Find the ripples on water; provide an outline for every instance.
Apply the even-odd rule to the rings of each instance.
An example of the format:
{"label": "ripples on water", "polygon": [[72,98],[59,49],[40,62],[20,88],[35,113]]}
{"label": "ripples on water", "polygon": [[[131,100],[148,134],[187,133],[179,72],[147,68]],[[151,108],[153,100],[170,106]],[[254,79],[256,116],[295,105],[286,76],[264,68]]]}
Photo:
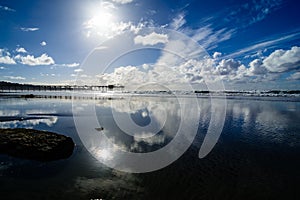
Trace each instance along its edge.
{"label": "ripples on water", "polygon": [[[0,155],[0,195],[6,199],[94,199],[98,198],[109,199],[243,199],[298,199],[300,194],[298,190],[300,174],[299,170],[300,166],[300,102],[286,101],[273,101],[254,99],[228,99],[226,120],[222,134],[217,144],[209,155],[202,159],[198,159],[198,152],[208,127],[211,114],[209,98],[198,98],[201,112],[197,136],[192,145],[182,157],[166,168],[154,172],[142,174],[134,174],[119,172],[105,166],[98,161],[85,149],[76,131],[73,119],[72,104],[71,99],[56,99],[34,98],[30,99],[12,98],[0,98],[0,128],[15,128],[20,127],[47,130],[71,136],[77,145],[74,153],[70,159],[43,163],[14,158],[4,155]],[[149,152],[154,151],[168,144],[174,137],[181,118],[187,116],[180,116],[180,107],[176,98],[142,97],[136,97],[130,100],[130,111],[123,106],[127,98],[89,100],[85,99],[76,100],[78,112],[73,114],[83,114],[86,105],[94,104],[98,120],[102,127],[97,127],[100,134],[105,134],[111,142],[124,150],[134,152]],[[130,116],[134,122],[140,126],[146,126],[151,122],[149,115],[153,115],[157,126],[164,126],[156,135],[145,138],[139,138],[126,134],[118,127],[113,119],[113,113],[121,116],[125,114]],[[167,116],[164,124],[160,124],[163,116]]]}

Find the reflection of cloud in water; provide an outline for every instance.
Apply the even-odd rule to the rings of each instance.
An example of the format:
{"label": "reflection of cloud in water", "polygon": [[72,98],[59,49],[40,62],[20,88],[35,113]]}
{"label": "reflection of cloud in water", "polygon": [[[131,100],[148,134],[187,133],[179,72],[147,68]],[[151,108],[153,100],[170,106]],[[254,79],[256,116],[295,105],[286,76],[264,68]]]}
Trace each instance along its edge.
{"label": "reflection of cloud in water", "polygon": [[[156,150],[167,144],[174,137],[177,132],[181,118],[180,117],[180,106],[176,100],[177,99],[165,98],[139,97],[137,98],[133,97],[130,99],[102,100],[97,102],[98,111],[97,115],[100,123],[105,129],[100,134],[104,133],[109,139],[111,143],[126,151],[141,152],[146,152]],[[147,111],[151,117],[151,122],[163,127],[158,133],[149,132],[147,129],[138,133],[138,137],[128,135],[119,128],[115,122],[113,116],[108,117],[102,115],[104,109],[113,110],[116,115],[133,114],[139,116],[138,120],[145,121],[149,117],[144,115],[146,114],[140,111]]]}
{"label": "reflection of cloud in water", "polygon": [[24,127],[29,128],[33,128],[33,127],[41,124],[45,124],[50,127],[54,125],[57,122],[58,118],[59,117],[54,116],[53,117],[40,119],[30,119],[21,121],[17,120],[8,121],[4,122],[0,122],[0,128],[20,128]]}
{"label": "reflection of cloud in water", "polygon": [[[141,147],[141,143],[146,143],[146,144],[151,146],[156,145],[162,145],[166,143],[167,137],[165,134],[158,134],[154,136],[149,138],[144,138],[134,137],[134,141],[132,145],[131,143],[130,149],[131,151],[138,152],[143,152],[143,149]],[[168,139],[171,140],[171,138]]]}
{"label": "reflection of cloud in water", "polygon": [[96,147],[92,147],[91,150],[96,157],[101,159],[104,160],[110,160],[112,159],[112,155],[111,151],[112,153],[114,149],[100,149]]}
{"label": "reflection of cloud in water", "polygon": [[24,112],[28,115],[40,115],[38,114],[42,115],[49,114],[54,115],[52,114],[56,114],[58,113],[54,110],[37,109],[29,109]]}
{"label": "reflection of cloud in water", "polygon": [[93,198],[106,199],[122,199],[126,196],[132,194],[136,194],[133,196],[142,198],[142,195],[144,191],[144,187],[143,189],[138,178],[131,174],[116,172],[113,171],[113,175],[108,177],[94,178],[78,177],[75,182],[75,189],[80,191],[84,196],[93,195]]}
{"label": "reflection of cloud in water", "polygon": [[72,110],[73,114],[82,114],[84,112],[86,107],[90,105],[85,103],[79,103],[81,104],[77,103],[74,103],[73,106]]}
{"label": "reflection of cloud in water", "polygon": [[1,118],[3,116],[16,116],[20,114],[20,111],[18,110],[0,110],[0,114]]}
{"label": "reflection of cloud in water", "polygon": [[[245,134],[245,137],[249,137],[248,139],[254,140],[253,134],[266,142],[283,143],[292,145],[297,143],[299,144],[297,131],[296,126],[300,120],[300,116],[294,111],[289,109],[295,102],[289,102],[283,103],[263,101],[256,102],[247,101],[249,102],[241,101],[232,101],[228,106],[228,113],[231,113],[232,119],[236,126],[241,126],[243,130],[243,133],[247,133],[251,135]],[[291,137],[294,133],[295,137]]]}

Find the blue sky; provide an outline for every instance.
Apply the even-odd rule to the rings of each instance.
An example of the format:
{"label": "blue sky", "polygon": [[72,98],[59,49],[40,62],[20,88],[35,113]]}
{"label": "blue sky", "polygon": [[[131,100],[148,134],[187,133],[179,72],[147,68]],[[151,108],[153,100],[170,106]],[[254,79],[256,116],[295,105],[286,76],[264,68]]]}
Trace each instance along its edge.
{"label": "blue sky", "polygon": [[[300,5],[299,1],[277,0],[255,0],[251,1],[229,0],[220,1],[214,0],[207,1],[195,0],[153,0],[149,1],[137,0],[63,0],[44,1],[32,0],[0,0],[0,79],[4,81],[45,84],[72,84],[78,76],[91,79],[90,75],[84,72],[82,64],[90,52],[104,41],[111,40],[126,31],[135,32],[135,37],[141,36],[143,40],[160,40],[145,45],[164,44],[164,33],[157,33],[147,37],[138,31],[143,27],[157,27],[169,29],[179,32],[198,42],[207,52],[210,56],[210,62],[214,65],[209,71],[214,74],[218,74],[225,85],[226,89],[299,89],[300,77]],[[120,60],[115,64],[114,68],[123,67],[117,72],[125,76],[139,76],[143,65],[154,65],[165,56],[162,52],[149,52],[130,54],[127,59]],[[201,84],[203,73],[203,69],[192,70],[187,73],[187,69],[183,69],[186,63],[179,63],[174,69],[181,70],[194,85]],[[117,74],[116,70],[105,73],[105,81]]]}

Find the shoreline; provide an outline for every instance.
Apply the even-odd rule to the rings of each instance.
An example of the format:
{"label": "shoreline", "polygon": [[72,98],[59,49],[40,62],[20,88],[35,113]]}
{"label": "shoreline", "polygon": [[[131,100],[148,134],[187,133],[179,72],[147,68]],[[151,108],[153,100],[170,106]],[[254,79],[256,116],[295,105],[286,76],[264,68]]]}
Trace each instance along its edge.
{"label": "shoreline", "polygon": [[0,92],[0,98],[9,98],[32,99],[53,99],[76,100],[117,100],[135,97],[148,98],[196,98],[209,98],[213,99],[244,100],[267,101],[273,101],[296,102],[300,102],[300,94],[289,94],[285,93],[283,94],[263,93],[263,94],[244,92],[230,92],[226,93],[218,92],[205,92],[201,93],[197,92],[176,92],[172,93],[162,92],[110,92],[104,93],[95,91],[83,92],[82,93],[76,92],[66,92],[62,91],[58,92],[48,91],[50,92],[31,91],[25,92]]}

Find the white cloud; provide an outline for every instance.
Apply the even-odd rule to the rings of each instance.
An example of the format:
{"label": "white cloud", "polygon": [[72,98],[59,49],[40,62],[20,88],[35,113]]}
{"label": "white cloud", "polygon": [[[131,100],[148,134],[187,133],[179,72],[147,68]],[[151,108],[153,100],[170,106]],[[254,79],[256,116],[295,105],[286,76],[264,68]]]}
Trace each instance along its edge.
{"label": "white cloud", "polygon": [[8,11],[13,12],[17,11],[13,9],[6,6],[1,6],[0,4],[0,10]]}
{"label": "white cloud", "polygon": [[39,44],[42,46],[46,46],[48,44],[44,41],[43,41]]}
{"label": "white cloud", "polygon": [[181,13],[176,17],[174,18],[170,25],[171,28],[177,30],[183,26],[186,22],[185,17],[184,19],[185,15],[182,13]]}
{"label": "white cloud", "polygon": [[249,69],[249,75],[253,75],[266,74],[267,70],[266,69],[263,65],[263,64],[262,60],[258,59],[257,59],[253,60],[253,61],[249,63],[250,68]]}
{"label": "white cloud", "polygon": [[101,9],[107,10],[111,10],[116,9],[115,5],[111,2],[105,1],[101,1],[100,4]]}
{"label": "white cloud", "polygon": [[85,30],[85,34],[87,38],[94,36],[100,37],[105,39],[109,39],[121,34],[126,31],[131,31],[135,33],[138,33],[141,28],[146,26],[147,23],[145,23],[141,22],[136,25],[135,25],[131,22],[111,22],[103,24],[97,22],[98,20],[94,17],[84,22],[83,26]]}
{"label": "white cloud", "polygon": [[40,29],[36,27],[21,27],[20,29],[25,32],[39,31],[38,30]]}
{"label": "white cloud", "polygon": [[217,69],[218,73],[221,75],[228,75],[237,71],[240,66],[242,65],[241,62],[233,60],[234,59],[227,59],[229,60],[222,59],[219,63],[216,69]]}
{"label": "white cloud", "polygon": [[122,4],[127,4],[133,2],[133,0],[113,0],[111,1],[117,3]]}
{"label": "white cloud", "polygon": [[39,57],[35,57],[31,55],[23,56],[17,55],[15,58],[21,61],[19,62],[25,65],[33,66],[42,65],[50,65],[55,63],[52,57],[51,57],[44,53],[40,56]]}
{"label": "white cloud", "polygon": [[222,29],[217,30],[213,28],[210,27],[213,25],[206,25],[208,26],[201,27],[197,29],[183,28],[179,31],[189,36],[196,41],[204,48],[209,50],[214,48],[218,46],[221,42],[228,40],[231,38],[235,31],[236,30],[231,29],[229,30],[224,28]]}
{"label": "white cloud", "polygon": [[[278,80],[281,76],[282,73],[286,72],[293,71],[300,68],[300,47],[293,47],[289,50],[281,50],[283,49],[276,50],[267,57],[266,58],[256,59],[252,60],[249,64],[249,67],[245,67],[241,62],[233,59],[224,59],[218,63],[216,68],[216,72],[220,74],[220,78],[225,81],[233,83],[258,83]],[[288,77],[287,80],[300,80],[300,73],[296,72]],[[213,61],[216,62],[216,60]]]}
{"label": "white cloud", "polygon": [[288,50],[281,50],[283,49],[276,50],[271,54],[263,60],[263,64],[269,71],[274,72],[285,72],[297,69],[300,67],[300,47],[295,46]]}
{"label": "white cloud", "polygon": [[76,69],[73,71],[78,73],[80,72],[83,72],[83,69]]}
{"label": "white cloud", "polygon": [[221,54],[223,53],[218,52],[214,52],[213,57],[215,59],[223,55]]}
{"label": "white cloud", "polygon": [[224,16],[221,16],[225,21],[229,23],[234,24],[238,27],[242,27],[243,28],[263,20],[269,15],[276,10],[279,9],[283,1],[281,0],[254,0],[252,1],[248,1],[245,3],[228,7],[227,11]]}
{"label": "white cloud", "polygon": [[70,68],[77,67],[81,64],[77,63],[72,63],[68,64],[58,64],[55,66],[69,67]]}
{"label": "white cloud", "polygon": [[187,26],[183,26],[186,24],[185,14],[183,13],[179,13],[178,16],[173,19],[169,26],[171,28],[179,31],[195,40],[203,47],[209,50],[210,50],[216,47],[222,42],[230,39],[235,32],[235,29],[231,29],[223,28],[221,29],[211,28],[214,27],[212,23],[208,23],[209,20],[206,21],[204,26],[200,26],[199,28],[193,29]]}
{"label": "white cloud", "polygon": [[269,40],[259,43],[255,44],[239,50],[231,54],[224,56],[224,58],[233,58],[244,54],[249,54],[252,52],[258,52],[265,48],[273,46],[281,42],[286,42],[296,38],[297,37],[299,37],[300,33],[294,33],[275,39]]}
{"label": "white cloud", "polygon": [[168,35],[164,34],[160,34],[153,32],[151,34],[143,36],[139,35],[134,38],[134,40],[135,44],[150,45],[155,45],[161,43],[165,44],[166,43],[168,42]]}
{"label": "white cloud", "polygon": [[25,80],[26,78],[25,77],[17,76],[5,76],[3,77],[11,80]]}
{"label": "white cloud", "polygon": [[[129,66],[116,68],[112,73],[97,75],[98,81],[102,84],[119,84],[124,85],[128,88],[132,88],[133,85],[154,82],[166,85],[174,85],[179,86],[183,83],[203,84],[206,81],[211,80],[210,77],[216,80],[222,80],[231,85],[240,84],[253,84],[255,85],[277,80],[281,77],[281,73],[274,73],[266,68],[263,59],[254,59],[246,66],[241,61],[233,59],[222,59],[220,62],[218,59],[207,57],[202,60],[193,59],[179,60],[163,54],[163,58],[154,64],[148,64],[146,63],[139,66]],[[293,57],[300,58],[296,52],[296,47],[294,47],[290,50],[285,51],[286,57],[288,60],[293,61]],[[300,72],[296,72],[288,77],[287,80],[300,80]],[[182,47],[178,44],[174,45],[179,48],[179,51],[186,55],[186,58],[190,58],[188,53],[180,50],[185,47],[183,42]],[[159,62],[163,60],[166,61],[170,61],[169,63]],[[167,44],[172,43],[176,41],[171,41]],[[294,68],[288,68],[289,69],[296,69]],[[284,55],[284,52],[281,56],[280,57]]]}
{"label": "white cloud", "polygon": [[99,80],[101,84],[115,84],[128,85],[132,85],[140,83],[144,83],[148,81],[149,81],[149,77],[148,77],[146,72],[144,72],[140,71],[138,67],[134,66],[127,66],[123,67],[115,68],[113,73],[111,73],[101,74],[96,76],[98,80]]}
{"label": "white cloud", "polygon": [[14,59],[10,57],[10,53],[4,49],[0,49],[0,64],[16,64],[15,60]]}
{"label": "white cloud", "polygon": [[152,16],[153,15],[157,14],[157,11],[155,10],[149,9],[147,12],[147,14]]}
{"label": "white cloud", "polygon": [[259,2],[255,3],[250,11],[251,13],[252,11],[252,17],[249,23],[250,24],[252,24],[260,21],[264,19],[273,11],[277,9],[282,2],[282,0],[274,0],[268,1],[260,0]]}
{"label": "white cloud", "polygon": [[296,73],[290,75],[287,79],[290,80],[300,80],[300,72],[296,72]]}
{"label": "white cloud", "polygon": [[20,47],[16,49],[16,52],[21,53],[26,53],[28,52],[24,49],[26,48]]}
{"label": "white cloud", "polygon": [[144,70],[148,70],[150,66],[149,64],[145,64],[145,62],[142,66],[142,67]]}
{"label": "white cloud", "polygon": [[6,56],[0,56],[0,63],[3,64],[15,64],[17,63],[13,60],[15,59],[10,58],[12,57]]}

